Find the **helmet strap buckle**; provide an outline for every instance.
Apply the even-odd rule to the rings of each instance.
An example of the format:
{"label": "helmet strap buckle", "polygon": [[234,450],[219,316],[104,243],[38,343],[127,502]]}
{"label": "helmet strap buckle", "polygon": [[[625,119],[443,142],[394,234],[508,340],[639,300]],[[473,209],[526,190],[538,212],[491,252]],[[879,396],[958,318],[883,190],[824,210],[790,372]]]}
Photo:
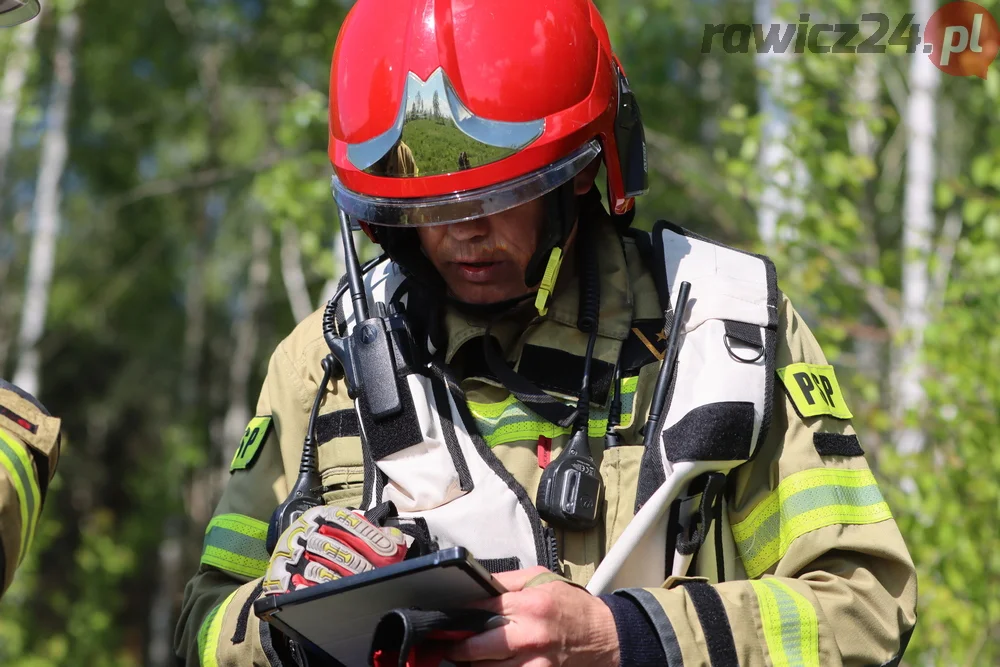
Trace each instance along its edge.
{"label": "helmet strap buckle", "polygon": [[562,262],[562,249],[558,246],[551,249],[540,286],[537,293],[535,301],[535,306],[540,316],[545,316],[547,312],[547,302],[555,285]]}

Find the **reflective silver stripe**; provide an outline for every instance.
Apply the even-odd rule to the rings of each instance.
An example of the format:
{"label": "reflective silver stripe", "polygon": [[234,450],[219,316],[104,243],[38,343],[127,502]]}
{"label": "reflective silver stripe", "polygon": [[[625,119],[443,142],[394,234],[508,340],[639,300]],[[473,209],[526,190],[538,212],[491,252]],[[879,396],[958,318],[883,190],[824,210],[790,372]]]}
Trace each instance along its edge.
{"label": "reflective silver stripe", "polygon": [[265,546],[267,523],[246,516],[235,514],[223,514],[212,518],[207,529],[201,559],[201,563],[238,575],[253,578],[263,575],[269,562],[269,555]]}

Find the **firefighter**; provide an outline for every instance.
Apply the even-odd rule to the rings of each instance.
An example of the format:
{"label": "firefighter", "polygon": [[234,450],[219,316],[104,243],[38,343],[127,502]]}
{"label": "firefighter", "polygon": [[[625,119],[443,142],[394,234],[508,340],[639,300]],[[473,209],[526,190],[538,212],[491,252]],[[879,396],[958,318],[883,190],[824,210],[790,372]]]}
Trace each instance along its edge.
{"label": "firefighter", "polygon": [[[364,276],[370,302],[408,317],[424,363],[405,377],[413,403],[384,423],[348,396],[344,380],[325,381],[324,361],[330,353],[324,322],[342,336],[354,327],[351,299],[345,296],[306,319],[275,349],[253,418],[231,464],[231,478],[206,533],[200,568],[188,584],[175,648],[192,665],[323,664],[251,612],[254,600],[398,562],[419,542],[467,547],[510,592],[486,604],[507,622],[446,647],[447,659],[479,665],[897,665],[915,624],[916,576],[906,546],[866,462],[838,377],[802,318],[782,294],[771,261],[717,244],[664,221],[647,233],[633,228],[634,198],[646,190],[646,158],[639,109],[598,12],[589,0],[482,0],[475,3],[417,0],[393,3],[359,0],[346,18],[334,51],[330,93],[330,151],[336,206],[386,251]],[[316,434],[323,504],[302,514],[266,549],[269,521],[297,478],[311,407],[318,395]],[[587,590],[635,514],[681,471],[692,471],[664,518],[621,561],[599,596]],[[571,448],[597,471],[578,517],[546,501],[556,465]],[[661,414],[651,421],[651,405],[673,328],[678,330],[676,362]],[[408,169],[385,169],[405,139]],[[382,522],[388,503],[407,525]],[[603,165],[607,201],[595,186]],[[455,169],[463,154],[473,168]],[[422,108],[433,99],[433,120]]]}

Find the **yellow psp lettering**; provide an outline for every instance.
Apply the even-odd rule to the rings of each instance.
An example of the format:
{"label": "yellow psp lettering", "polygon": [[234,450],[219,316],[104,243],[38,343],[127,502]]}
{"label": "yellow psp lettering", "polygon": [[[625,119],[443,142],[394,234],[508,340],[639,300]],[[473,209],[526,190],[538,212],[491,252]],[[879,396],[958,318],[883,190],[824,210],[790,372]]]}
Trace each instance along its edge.
{"label": "yellow psp lettering", "polygon": [[849,419],[853,417],[846,403],[832,366],[802,363],[796,363],[776,370],[776,371],[796,409],[802,417],[811,417],[827,415],[842,419]]}
{"label": "yellow psp lettering", "polygon": [[249,468],[253,465],[266,437],[272,422],[272,417],[267,416],[253,418],[248,425],[231,463],[230,472]]}

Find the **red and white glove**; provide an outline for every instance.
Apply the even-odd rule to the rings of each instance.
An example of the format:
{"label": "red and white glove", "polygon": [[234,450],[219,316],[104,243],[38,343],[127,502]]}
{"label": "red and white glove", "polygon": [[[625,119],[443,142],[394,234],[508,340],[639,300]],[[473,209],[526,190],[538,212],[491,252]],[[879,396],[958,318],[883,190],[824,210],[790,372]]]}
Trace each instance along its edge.
{"label": "red and white glove", "polygon": [[270,595],[292,591],[367,571],[403,560],[412,539],[396,528],[381,528],[369,522],[361,513],[334,506],[319,506],[308,509],[279,537],[263,581],[263,594]]}

